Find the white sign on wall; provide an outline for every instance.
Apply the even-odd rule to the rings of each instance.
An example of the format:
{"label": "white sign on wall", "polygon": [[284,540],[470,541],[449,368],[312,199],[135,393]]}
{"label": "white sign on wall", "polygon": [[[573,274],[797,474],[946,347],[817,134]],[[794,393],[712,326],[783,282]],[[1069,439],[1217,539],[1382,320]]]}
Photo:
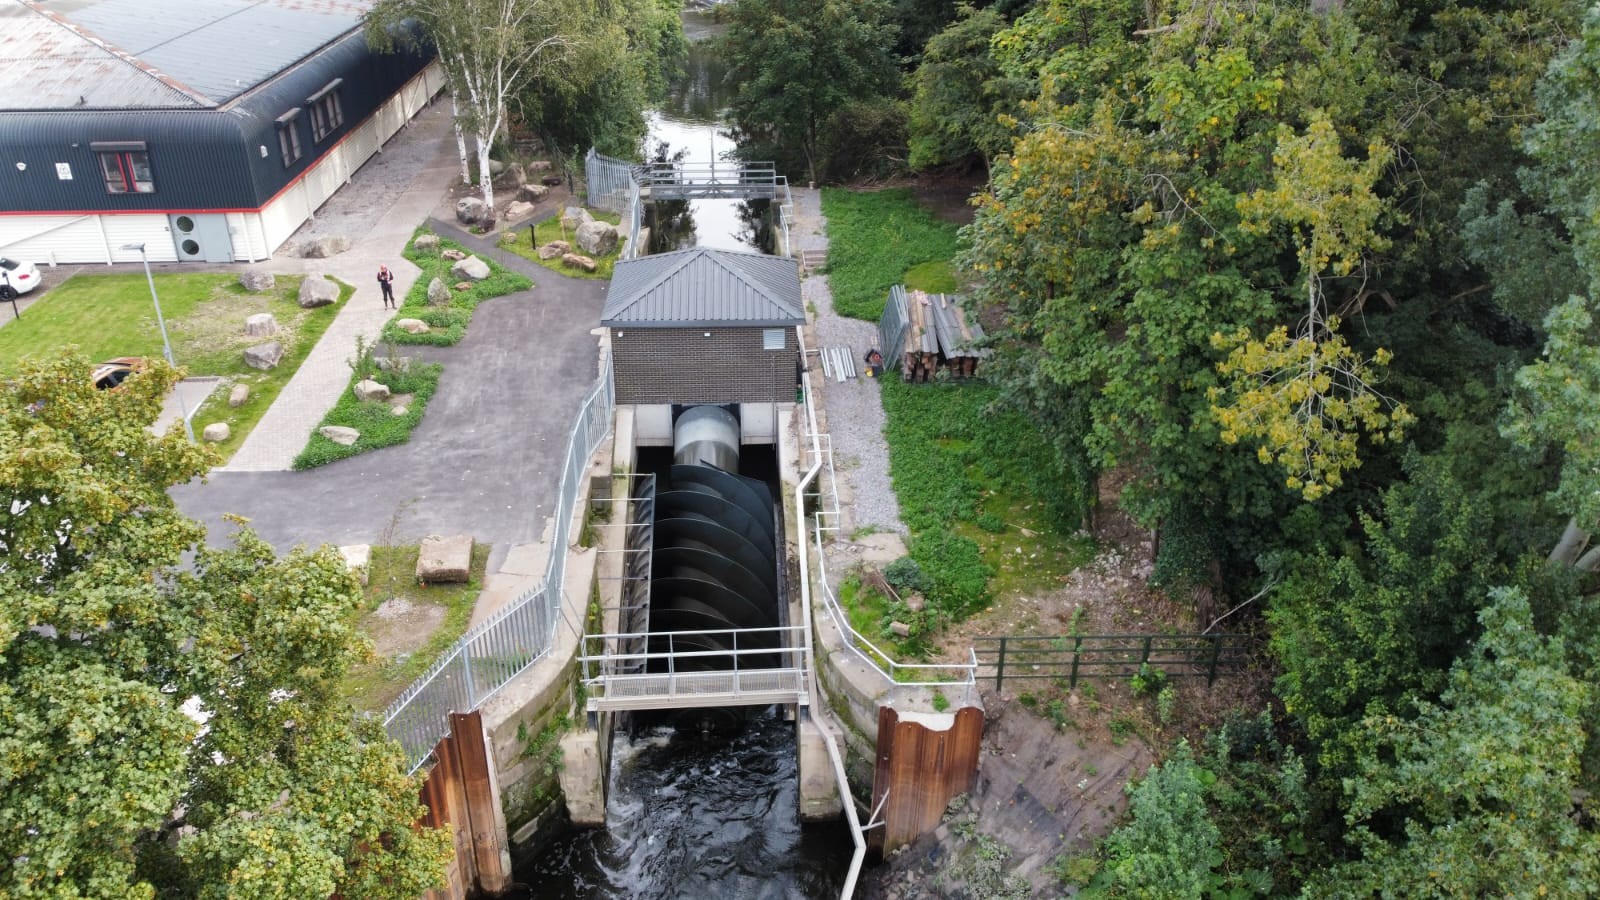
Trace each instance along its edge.
{"label": "white sign on wall", "polygon": [[57,162],[55,166],[59,180],[67,181],[73,178],[70,164],[62,162]]}

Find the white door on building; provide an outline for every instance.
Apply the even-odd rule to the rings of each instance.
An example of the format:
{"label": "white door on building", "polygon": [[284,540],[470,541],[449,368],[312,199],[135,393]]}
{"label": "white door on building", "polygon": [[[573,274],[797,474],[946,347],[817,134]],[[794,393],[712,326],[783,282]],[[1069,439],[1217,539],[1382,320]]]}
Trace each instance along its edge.
{"label": "white door on building", "polygon": [[225,214],[176,214],[169,217],[172,233],[179,260],[215,262],[231,262],[234,258],[232,242]]}

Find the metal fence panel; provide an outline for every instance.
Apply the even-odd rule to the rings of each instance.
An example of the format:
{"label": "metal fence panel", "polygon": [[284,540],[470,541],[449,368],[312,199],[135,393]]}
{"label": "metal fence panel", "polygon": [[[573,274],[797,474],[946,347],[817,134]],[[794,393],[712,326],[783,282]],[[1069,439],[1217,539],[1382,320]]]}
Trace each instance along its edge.
{"label": "metal fence panel", "polygon": [[402,745],[411,772],[424,762],[438,741],[449,732],[449,713],[473,711],[548,651],[561,608],[567,548],[571,535],[571,523],[590,458],[611,429],[615,401],[609,357],[603,361],[599,379],[584,402],[571,429],[555,512],[556,520],[545,579],[472,630],[467,632],[386,710],[383,723],[388,734]]}
{"label": "metal fence panel", "polygon": [[886,367],[893,368],[899,365],[901,359],[905,334],[909,326],[906,290],[900,285],[894,285],[890,289],[878,327],[879,333],[879,349],[883,355]]}

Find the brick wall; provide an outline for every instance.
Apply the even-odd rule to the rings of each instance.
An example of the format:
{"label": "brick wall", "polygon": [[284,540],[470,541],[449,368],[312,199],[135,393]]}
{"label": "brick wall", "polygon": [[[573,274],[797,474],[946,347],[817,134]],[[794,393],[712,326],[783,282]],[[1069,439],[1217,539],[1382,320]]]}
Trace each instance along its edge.
{"label": "brick wall", "polygon": [[763,350],[763,327],[664,328],[613,328],[611,334],[616,397],[618,404],[676,403],[794,402],[798,346],[793,326],[784,327],[784,350]]}

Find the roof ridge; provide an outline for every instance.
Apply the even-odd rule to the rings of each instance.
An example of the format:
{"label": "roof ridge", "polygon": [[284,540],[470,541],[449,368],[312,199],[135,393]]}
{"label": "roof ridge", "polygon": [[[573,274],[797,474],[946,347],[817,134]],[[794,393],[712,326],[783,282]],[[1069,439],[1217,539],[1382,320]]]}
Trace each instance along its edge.
{"label": "roof ridge", "polygon": [[57,11],[43,8],[37,0],[20,0],[23,6],[50,20],[66,31],[99,48],[148,77],[205,107],[214,108],[218,105],[213,99],[195,90],[177,79],[163,73],[149,65],[132,53],[125,50],[76,23]]}

